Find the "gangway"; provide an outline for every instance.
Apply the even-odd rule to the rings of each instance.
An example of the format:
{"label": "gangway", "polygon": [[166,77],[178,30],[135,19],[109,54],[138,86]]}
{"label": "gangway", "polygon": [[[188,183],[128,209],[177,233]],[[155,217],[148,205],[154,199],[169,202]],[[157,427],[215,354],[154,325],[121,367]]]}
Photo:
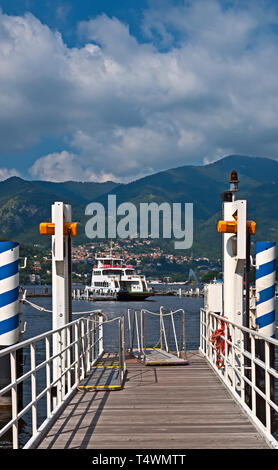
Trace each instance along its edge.
{"label": "gangway", "polygon": [[[109,390],[109,391],[122,389],[126,372],[125,354],[124,345],[124,317],[122,316],[110,320],[106,319],[101,321],[101,336],[99,336],[99,341],[103,342],[103,326],[106,327],[106,325],[114,322],[118,323],[118,353],[105,353],[102,345],[103,354],[98,359],[96,363],[92,365],[86,376],[80,382],[77,387],[78,390],[84,392],[88,391]],[[98,323],[100,318],[104,317],[98,317]]]}
{"label": "gangway", "polygon": [[[143,309],[139,311],[128,309],[129,351],[146,366],[175,365],[184,365],[188,364],[186,353],[185,318],[185,314],[183,309],[179,309],[168,313],[164,313],[164,308],[160,307],[159,313]],[[159,330],[159,339],[155,342],[154,337],[149,338],[151,332],[152,335]]]}

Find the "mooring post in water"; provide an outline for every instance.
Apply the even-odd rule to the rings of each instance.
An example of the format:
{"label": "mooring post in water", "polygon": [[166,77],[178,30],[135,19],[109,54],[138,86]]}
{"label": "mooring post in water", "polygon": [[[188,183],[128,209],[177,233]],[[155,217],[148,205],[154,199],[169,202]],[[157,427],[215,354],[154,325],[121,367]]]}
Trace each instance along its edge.
{"label": "mooring post in water", "polygon": [[[19,313],[19,302],[18,298],[19,292],[19,244],[11,241],[7,241],[5,242],[0,242],[0,349],[2,349],[12,345],[18,342],[20,336]],[[11,380],[10,363],[9,355],[8,355],[0,359],[0,389],[9,384]],[[0,396],[0,406],[11,406],[11,395],[9,391],[6,396]]]}
{"label": "mooring post in water", "polygon": [[[52,235],[52,330],[57,329],[72,321],[72,303],[71,280],[71,236],[76,236],[77,232],[77,224],[71,222],[71,206],[62,202],[55,202],[52,206],[52,223],[40,223],[40,233],[44,235]],[[61,333],[53,335],[53,355],[59,354],[67,345],[67,336],[65,331]],[[60,366],[61,361],[58,356],[53,362],[53,381],[57,380],[61,375]],[[53,394],[54,406],[57,402],[56,395],[61,396],[62,392],[61,388],[66,387],[65,378],[53,389]],[[64,365],[67,358],[67,354],[63,352],[61,360]]]}
{"label": "mooring post in water", "polygon": [[[275,264],[276,256],[276,247],[275,242],[256,242],[256,322],[258,330],[261,334],[270,337],[275,337],[275,286],[276,268]],[[256,339],[256,355],[271,367],[274,368],[275,358],[275,350],[274,345],[270,344],[267,353],[270,357],[265,357],[265,349],[264,340]],[[257,393],[257,415],[262,422],[266,424],[265,401]],[[265,382],[265,374],[261,367],[256,366],[256,384],[260,389],[264,390],[266,385]],[[270,375],[270,392],[272,401],[274,397],[274,378]],[[273,426],[273,415],[272,417],[272,428]]]}

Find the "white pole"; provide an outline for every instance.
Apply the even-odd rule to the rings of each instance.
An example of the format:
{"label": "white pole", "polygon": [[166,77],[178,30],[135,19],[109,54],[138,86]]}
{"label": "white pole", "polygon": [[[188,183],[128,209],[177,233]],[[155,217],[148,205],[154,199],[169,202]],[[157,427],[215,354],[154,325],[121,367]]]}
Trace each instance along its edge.
{"label": "white pole", "polygon": [[229,320],[239,325],[243,325],[243,283],[244,269],[246,258],[246,200],[237,200],[239,201],[228,202],[224,202],[224,220],[229,221],[234,221],[234,214],[237,213],[237,234],[225,233],[223,235],[223,249],[224,271],[224,290],[223,294],[224,309],[223,307],[224,314]]}
{"label": "white pole", "polygon": [[[223,308],[224,316],[230,321],[234,321],[234,306],[235,302],[234,293],[234,276],[236,264],[236,260],[234,254],[234,250],[236,242],[236,235],[229,233],[223,233],[223,275],[224,279],[223,286]],[[229,221],[233,220],[233,202],[223,202],[223,218],[225,221]]]}
{"label": "white pole", "polygon": [[[68,275],[68,236],[64,236],[64,222],[71,222],[71,206],[66,205],[62,202],[55,202],[52,206],[52,221],[55,225],[55,233],[52,237],[52,328],[54,330],[63,326],[69,322],[69,308]],[[66,335],[64,331],[60,337],[63,344],[59,345],[60,338],[58,334],[53,335],[53,355],[57,354],[66,344]],[[55,380],[62,374],[59,366],[59,358],[53,361],[53,380]]]}
{"label": "white pole", "polygon": [[[230,233],[223,233],[223,271],[224,275],[223,290],[223,311],[226,318],[237,325],[243,326],[243,289],[244,269],[246,261],[246,235],[247,231],[246,224],[247,204],[246,200],[235,200],[238,189],[237,185],[238,183],[236,172],[232,172],[230,182],[230,191],[224,193],[223,212],[223,217],[225,221],[233,221],[237,223],[237,230],[236,234]],[[244,339],[243,335],[239,329],[233,328],[231,332],[232,341],[241,349]],[[234,358],[238,364],[242,364],[244,359],[240,353],[236,353]],[[233,369],[231,372],[233,382],[236,378]]]}

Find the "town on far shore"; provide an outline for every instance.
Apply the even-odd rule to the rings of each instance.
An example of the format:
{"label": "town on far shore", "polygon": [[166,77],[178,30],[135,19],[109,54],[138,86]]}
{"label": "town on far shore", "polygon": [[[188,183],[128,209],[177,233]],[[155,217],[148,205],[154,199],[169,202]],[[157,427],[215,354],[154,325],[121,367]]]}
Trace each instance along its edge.
{"label": "town on far shore", "polygon": [[[207,282],[213,279],[220,279],[222,276],[222,268],[220,260],[211,260],[207,257],[203,256],[194,256],[194,250],[183,250],[174,250],[169,243],[157,240],[134,238],[130,239],[103,240],[80,244],[72,247],[72,281],[77,284],[86,285],[90,283],[92,269],[95,264],[95,257],[100,255],[109,253],[112,246],[113,254],[122,257],[127,264],[133,265],[138,274],[144,274],[149,282],[153,281],[170,283],[173,282],[183,282],[202,283]],[[32,250],[22,254],[27,256],[27,264],[26,269],[20,271],[20,280],[21,284],[51,284],[51,250],[42,249],[37,243]]]}

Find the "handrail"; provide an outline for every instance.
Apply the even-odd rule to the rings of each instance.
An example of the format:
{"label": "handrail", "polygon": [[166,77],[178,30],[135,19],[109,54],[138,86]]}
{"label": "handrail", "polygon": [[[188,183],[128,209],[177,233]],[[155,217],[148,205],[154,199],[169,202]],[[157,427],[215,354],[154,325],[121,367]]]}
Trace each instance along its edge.
{"label": "handrail", "polygon": [[[71,397],[80,381],[103,354],[103,324],[110,321],[103,322],[103,314],[99,312],[94,314],[92,318],[80,318],[54,330],[51,330],[1,350],[0,358],[8,356],[10,362],[11,382],[0,389],[0,396],[11,392],[12,417],[0,430],[0,437],[4,435],[8,430],[12,430],[13,438],[13,449],[19,449],[19,422],[26,413],[31,411],[32,437],[23,447],[27,448],[38,437],[39,431],[55,414],[62,404]],[[19,386],[23,386],[25,379],[31,379],[31,396],[29,401],[22,410],[18,410]],[[22,372],[18,376],[17,357],[18,351],[26,347],[30,349],[30,363],[29,370]],[[39,429],[37,412],[40,399],[46,399],[47,410],[45,418]],[[42,390],[37,391],[37,373],[45,368],[45,383]],[[45,341],[45,347],[42,359],[38,364],[36,347],[37,342]],[[51,340],[56,334],[59,338],[59,349],[55,354],[51,353]],[[51,365],[57,360],[61,370],[58,377],[53,377]],[[122,370],[125,366],[123,354],[121,358]],[[113,321],[121,321],[121,317],[116,317]],[[124,338],[120,337],[123,345]]]}
{"label": "handrail", "polygon": [[[278,442],[277,437],[273,435],[272,422],[273,413],[278,413],[278,398],[275,394],[270,380],[278,379],[278,372],[271,364],[271,348],[278,348],[278,340],[274,338],[265,336],[259,332],[237,324],[214,312],[202,308],[200,311],[200,351],[204,355],[215,371],[250,417],[258,429],[264,436],[273,448],[278,448]],[[220,337],[224,348],[216,351],[216,347],[210,339],[213,332],[218,329],[220,321],[223,326],[223,333]],[[256,357],[256,341],[259,342],[260,347],[263,352],[264,357]],[[258,373],[264,378],[265,387],[260,388],[258,381]],[[216,365],[216,359],[220,357],[223,362],[223,366],[219,368]],[[258,414],[258,396],[261,401],[260,404],[260,414]],[[246,349],[247,338],[250,344],[250,350]],[[250,390],[247,397],[245,390]],[[228,330],[231,336],[229,339]]]}
{"label": "handrail", "polygon": [[79,322],[82,319],[77,319],[66,325],[58,328],[54,330],[50,330],[44,333],[38,335],[29,339],[21,341],[22,342],[9,346],[8,346],[4,349],[0,350],[0,358],[7,354],[8,353],[13,352],[24,347],[29,345],[34,342],[38,342],[44,338],[48,337],[55,333],[62,331],[67,326],[72,325]]}
{"label": "handrail", "polygon": [[247,333],[252,334],[261,339],[267,340],[268,342],[273,344],[278,347],[278,340],[274,338],[266,336],[256,330],[250,329],[246,327],[239,325],[212,311],[206,311],[206,310],[202,308],[200,310],[208,313],[212,315],[216,318],[220,320],[230,324],[231,326],[236,327],[242,331],[246,332]]}

